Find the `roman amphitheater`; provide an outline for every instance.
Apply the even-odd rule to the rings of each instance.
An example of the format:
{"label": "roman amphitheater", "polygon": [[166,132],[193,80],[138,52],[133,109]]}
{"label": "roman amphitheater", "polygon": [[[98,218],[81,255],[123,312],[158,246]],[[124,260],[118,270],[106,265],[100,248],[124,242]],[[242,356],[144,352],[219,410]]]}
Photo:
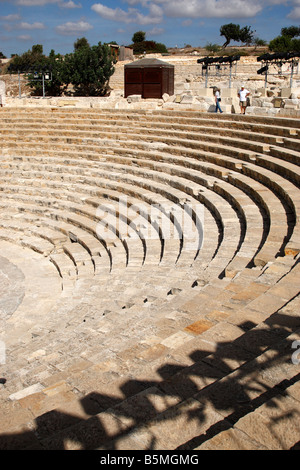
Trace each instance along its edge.
{"label": "roman amphitheater", "polygon": [[[0,299],[1,328],[0,345],[0,450],[265,450],[299,450],[300,432],[300,298],[299,291],[300,269],[300,176],[299,172],[300,76],[295,74],[292,89],[287,79],[273,75],[265,89],[263,77],[256,75],[257,63],[244,61],[239,64],[229,88],[226,76],[211,77],[206,88],[196,58],[178,60],[175,64],[175,95],[156,100],[143,100],[138,96],[123,98],[123,64],[118,64],[111,82],[112,92],[110,98],[34,98],[13,96],[6,82],[5,106],[0,109],[1,134]],[[241,116],[236,95],[242,81],[251,92],[251,102],[246,114]],[[212,86],[217,83],[221,88],[223,114],[213,114]]]}

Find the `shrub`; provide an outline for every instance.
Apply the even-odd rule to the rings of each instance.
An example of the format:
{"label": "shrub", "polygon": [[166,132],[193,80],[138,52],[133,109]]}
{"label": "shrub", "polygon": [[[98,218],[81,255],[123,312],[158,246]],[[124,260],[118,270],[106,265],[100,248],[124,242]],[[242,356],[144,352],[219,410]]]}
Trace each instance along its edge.
{"label": "shrub", "polygon": [[114,68],[113,64],[115,60],[112,56],[110,49],[107,45],[103,45],[99,42],[97,46],[89,46],[77,48],[73,53],[67,55],[63,63],[63,79],[66,84],[73,84],[75,96],[103,96],[107,94],[109,87],[109,79],[114,72]]}

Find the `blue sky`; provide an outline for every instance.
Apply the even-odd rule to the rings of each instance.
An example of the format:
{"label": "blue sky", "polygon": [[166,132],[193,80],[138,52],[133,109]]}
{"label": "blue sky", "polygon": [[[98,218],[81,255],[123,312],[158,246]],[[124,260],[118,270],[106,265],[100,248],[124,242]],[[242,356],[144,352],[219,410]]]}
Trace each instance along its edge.
{"label": "blue sky", "polygon": [[91,45],[106,42],[116,41],[120,45],[129,45],[134,32],[141,30],[146,32],[146,38],[161,42],[170,47],[184,47],[187,43],[194,47],[204,46],[208,43],[223,44],[224,38],[219,35],[220,26],[231,22],[247,26],[256,31],[256,36],[268,41],[280,34],[281,27],[300,24],[300,0],[141,0],[8,0],[0,0],[0,51],[9,57],[14,53],[20,54],[30,49],[33,44],[42,44],[47,55],[52,48],[58,53],[64,54],[72,51],[74,42],[79,38],[86,37]]}

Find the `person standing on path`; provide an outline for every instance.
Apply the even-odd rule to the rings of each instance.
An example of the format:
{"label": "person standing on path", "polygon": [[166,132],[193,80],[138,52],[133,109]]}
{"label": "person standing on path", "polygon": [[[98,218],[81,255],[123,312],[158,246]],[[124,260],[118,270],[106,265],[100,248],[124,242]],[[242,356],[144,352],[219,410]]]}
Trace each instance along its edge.
{"label": "person standing on path", "polygon": [[247,98],[250,94],[249,90],[245,89],[244,85],[242,85],[241,88],[238,93],[239,100],[240,102],[241,114],[245,114],[246,112],[247,102]]}
{"label": "person standing on path", "polygon": [[215,110],[216,114],[219,110],[220,113],[224,113],[223,112],[220,106],[221,99],[220,94],[220,89],[215,87],[214,90],[214,94],[216,106]]}

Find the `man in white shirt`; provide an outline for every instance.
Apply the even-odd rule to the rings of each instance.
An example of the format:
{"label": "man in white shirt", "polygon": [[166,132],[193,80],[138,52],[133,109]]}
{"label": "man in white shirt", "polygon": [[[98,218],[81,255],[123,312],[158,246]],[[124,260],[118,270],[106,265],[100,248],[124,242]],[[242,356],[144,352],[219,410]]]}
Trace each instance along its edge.
{"label": "man in white shirt", "polygon": [[241,88],[238,93],[239,101],[240,99],[241,114],[245,114],[247,105],[247,98],[250,94],[250,93],[246,88],[245,90],[244,85],[242,85]]}

